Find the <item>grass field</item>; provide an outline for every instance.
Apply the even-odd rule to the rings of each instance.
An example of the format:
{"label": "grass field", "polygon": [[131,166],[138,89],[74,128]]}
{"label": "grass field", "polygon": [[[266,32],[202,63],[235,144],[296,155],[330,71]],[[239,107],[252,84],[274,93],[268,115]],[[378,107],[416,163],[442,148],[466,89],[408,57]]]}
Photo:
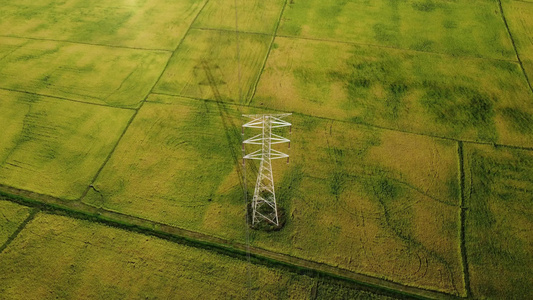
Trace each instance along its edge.
{"label": "grass field", "polygon": [[467,177],[467,204],[469,208],[467,215],[466,243],[470,269],[472,290],[473,296],[477,298],[506,298],[510,296],[517,299],[528,299],[533,297],[533,292],[529,285],[533,276],[533,211],[532,207],[533,201],[533,154],[528,151],[501,149],[495,149],[490,147],[472,146],[466,149],[465,153]]}
{"label": "grass field", "polygon": [[[39,214],[0,256],[0,293],[7,299],[54,299],[58,298],[123,299],[143,298],[148,299],[172,298],[187,299],[213,298],[222,299],[247,298],[249,294],[253,299],[310,299],[315,282],[309,277],[295,274],[258,265],[248,265],[245,260],[240,260],[201,249],[186,246],[85,221],[74,220],[69,218],[43,214]],[[251,275],[250,282],[245,279],[248,271]]]}
{"label": "grass field", "polygon": [[524,67],[529,79],[533,80],[533,2],[523,1],[506,1],[502,4],[509,24],[509,28],[512,34]]}
{"label": "grass field", "polygon": [[272,39],[268,36],[240,33],[239,38],[239,47],[246,50],[237,57],[236,48],[236,37],[235,32],[203,30],[191,30],[170,61],[169,64],[153,92],[180,96],[238,103],[240,98],[239,87],[242,87],[243,103],[251,97],[253,86],[257,80],[261,67]]}
{"label": "grass field", "polygon": [[69,199],[79,198],[111,150],[132,114],[129,110],[91,105],[30,94],[0,90],[0,141],[0,183],[18,188]]}
{"label": "grass field", "polygon": [[36,93],[43,95],[67,98],[79,101],[121,107],[137,107],[144,98],[156,81],[170,55],[165,52],[115,48],[50,41],[35,41],[0,37],[1,48],[0,73],[0,88]]}
{"label": "grass field", "polygon": [[30,214],[30,208],[22,206],[0,199],[0,249],[6,242],[14,232],[15,233],[18,228],[25,220]]}
{"label": "grass field", "polygon": [[416,53],[398,50],[278,37],[261,78],[252,104],[272,108],[343,120],[347,120],[424,134],[478,141],[533,146],[533,140],[528,138],[533,132],[528,124],[528,119],[533,113],[531,105],[533,98],[519,65],[513,62],[458,58],[436,54]]}
{"label": "grass field", "polygon": [[497,2],[481,0],[466,1],[424,0],[392,1],[382,0],[375,1],[357,0],[326,1],[311,0],[309,1],[290,1],[280,24],[280,34],[284,35],[318,39],[324,39],[416,50],[446,53],[450,54],[510,59],[514,59],[514,50],[499,12]]}
{"label": "grass field", "polygon": [[[0,199],[0,295],[9,299],[86,297],[100,299],[123,298],[236,298],[313,299],[380,298],[409,296],[471,299],[532,298],[529,286],[533,278],[531,209],[533,136],[533,4],[532,0],[326,0],[189,0],[93,1],[66,0],[0,1],[0,193],[7,197]],[[292,134],[285,129],[279,133],[292,139],[290,151],[285,144],[274,147],[291,155],[290,165],[281,159],[273,163],[276,192],[285,227],[278,231],[250,230],[246,223],[246,200],[250,201],[258,170],[257,161],[242,166],[242,113],[291,112]],[[245,250],[251,251],[252,263],[246,262]],[[247,128],[244,138],[258,133]],[[246,153],[258,149],[247,145]]]}
{"label": "grass field", "polygon": [[[256,0],[250,1],[237,1],[238,21],[238,31],[247,32],[272,34],[279,20],[280,14],[285,2],[284,0],[264,1]],[[196,28],[204,28],[219,29],[235,31],[235,0],[210,0],[202,11],[193,25]]]}
{"label": "grass field", "polygon": [[[296,125],[293,132],[295,146],[290,150],[294,158],[292,165],[275,164],[279,202],[288,215],[287,225],[282,231],[273,233],[253,232],[251,245],[378,276],[417,286],[430,287],[457,294],[463,291],[458,243],[458,181],[456,147],[453,143],[419,136],[353,126],[347,123],[323,121],[315,118],[294,116],[292,120]],[[94,188],[83,201],[88,204],[232,240],[245,241],[240,161],[240,149],[234,139],[239,139],[239,112],[232,107],[223,109],[215,103],[163,96],[154,96],[145,104],[111,159],[95,182]],[[251,194],[257,166],[250,165],[247,171],[249,189]],[[394,158],[407,152],[413,159],[398,161]],[[234,160],[235,151],[239,156]]]}
{"label": "grass field", "polygon": [[182,38],[193,20],[205,2],[204,0],[186,0],[174,1],[170,0],[118,1],[111,2],[102,0],[88,2],[77,0],[56,1],[52,0],[28,1],[13,1],[1,0],[0,5],[2,9],[0,13],[0,35],[49,40],[57,40],[125,47],[149,49],[174,50]]}

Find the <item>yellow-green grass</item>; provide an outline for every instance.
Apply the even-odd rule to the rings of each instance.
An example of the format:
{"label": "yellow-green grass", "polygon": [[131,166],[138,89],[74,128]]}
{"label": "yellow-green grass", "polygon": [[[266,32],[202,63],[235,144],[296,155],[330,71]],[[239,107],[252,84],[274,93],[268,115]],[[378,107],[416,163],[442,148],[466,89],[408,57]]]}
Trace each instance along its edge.
{"label": "yellow-green grass", "polygon": [[237,56],[237,49],[236,36],[234,32],[224,31],[200,30],[196,29],[190,31],[171,59],[161,79],[155,87],[155,92],[181,96],[239,103],[239,87],[242,87],[242,103],[250,98],[253,88],[258,77],[271,41],[271,37],[262,35],[239,33],[239,39],[240,57]]}
{"label": "yellow-green grass", "polygon": [[19,205],[6,201],[0,199],[0,248],[10,238],[12,234],[16,232],[18,228],[26,219],[30,214],[30,208],[23,206]]}
{"label": "yellow-green grass", "polygon": [[377,295],[370,292],[352,289],[343,285],[337,283],[333,283],[319,280],[317,286],[316,299],[341,300],[351,299],[366,300],[380,299],[381,300],[391,300],[396,298],[394,298],[382,295]]}
{"label": "yellow-green grass", "polygon": [[244,1],[240,0],[210,0],[202,11],[193,25],[193,27],[232,30],[236,30],[235,17],[235,3],[237,3],[237,9],[238,27],[239,31],[259,33],[273,34],[279,19],[281,11],[286,0],[261,1],[261,0]]}
{"label": "yellow-green grass", "polygon": [[200,249],[182,245],[163,240],[94,223],[41,213],[36,216],[9,246],[0,255],[0,291],[3,299],[70,299],[75,298],[98,299],[249,299],[249,295],[254,299],[310,299],[314,281],[309,277],[271,268],[265,266],[248,264],[247,260],[242,260]]}
{"label": "yellow-green grass", "polygon": [[421,0],[395,1],[380,0],[376,1],[356,0],[328,1],[311,0],[307,1],[292,1],[288,4],[280,24],[279,34],[284,35],[352,42],[425,51],[441,52],[456,55],[478,56],[496,58],[515,59],[514,51],[503,21],[496,1],[475,0],[471,1]]}
{"label": "yellow-green grass", "polygon": [[[151,95],[148,100],[161,103],[147,102],[139,112],[108,162],[94,184],[96,191],[91,191],[84,200],[87,203],[128,214],[191,229],[201,229],[204,223],[212,221],[203,219],[211,213],[218,214],[225,224],[231,223],[233,228],[216,234],[227,237],[244,235],[244,216],[245,208],[242,197],[242,190],[235,172],[233,156],[240,161],[240,151],[233,151],[240,143],[239,127],[232,131],[231,122],[236,122],[240,126],[239,120],[233,120],[238,113],[224,114],[224,123],[216,104],[199,101],[159,95]],[[226,134],[233,135],[230,148]]]}
{"label": "yellow-green grass", "polygon": [[[421,136],[371,129],[362,126],[294,115],[290,119],[294,123],[291,166],[282,161],[274,163],[277,196],[288,221],[280,232],[252,232],[251,239],[254,246],[404,283],[459,295],[464,295],[459,246],[458,172],[457,149],[454,143]],[[243,171],[240,165],[240,114],[249,111],[214,103],[158,95],[150,97],[133,122],[110,160],[94,184],[95,188],[83,201],[88,204],[244,243],[245,235],[243,194],[240,180]],[[253,190],[257,165],[249,162],[246,172],[249,195]],[[246,137],[254,133],[247,131]]]}
{"label": "yellow-green grass", "polygon": [[89,185],[92,178],[110,152],[132,115],[132,111],[50,98],[24,93],[5,91],[0,89],[0,142],[0,183],[18,188],[68,199],[74,199],[81,196],[82,191]]}
{"label": "yellow-green grass", "polygon": [[23,1],[16,1],[0,0],[0,35],[8,36],[58,40],[139,48],[174,50],[205,2],[205,0],[156,0],[134,1],[125,0],[113,1],[98,0],[89,2],[80,0],[55,1],[51,0]]}
{"label": "yellow-green grass", "polygon": [[533,154],[529,151],[514,150],[484,146],[467,145],[465,149],[466,199],[466,247],[468,259],[472,294],[474,298],[501,299],[533,299],[533,290],[531,284],[533,277],[533,175]]}
{"label": "yellow-green grass", "polygon": [[[517,50],[530,81],[533,81],[533,2],[521,1],[506,1],[502,3],[507,20],[517,48]],[[533,120],[529,119],[530,125],[533,121]]]}
{"label": "yellow-green grass", "polygon": [[151,51],[88,45],[49,41],[38,41],[0,37],[0,58],[0,88],[36,93],[48,96],[62,97],[79,101],[123,107],[138,107],[141,102],[156,82],[171,54],[160,51]]}
{"label": "yellow-green grass", "polygon": [[443,55],[353,45],[331,42],[315,41],[287,38],[277,38],[251,104],[287,111],[299,112],[312,115],[364,123],[407,131],[451,138],[533,147],[533,126],[526,121],[533,118],[533,97],[518,63],[494,60],[460,58]]}

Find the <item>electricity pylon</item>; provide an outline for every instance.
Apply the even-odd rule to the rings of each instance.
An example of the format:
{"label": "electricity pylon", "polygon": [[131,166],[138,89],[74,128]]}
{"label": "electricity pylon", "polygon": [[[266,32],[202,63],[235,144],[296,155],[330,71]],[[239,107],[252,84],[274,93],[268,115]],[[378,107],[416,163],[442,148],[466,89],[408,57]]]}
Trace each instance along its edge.
{"label": "electricity pylon", "polygon": [[279,226],[279,221],[276,200],[271,160],[277,159],[286,158],[288,164],[289,155],[271,148],[273,144],[288,143],[290,148],[290,140],[276,134],[272,133],[272,129],[277,128],[291,126],[292,124],[281,119],[290,115],[290,113],[284,114],[270,114],[242,115],[253,120],[243,125],[242,132],[244,136],[244,127],[262,129],[261,133],[243,141],[243,153],[245,144],[252,144],[261,145],[260,149],[243,156],[243,164],[248,159],[260,160],[260,166],[259,170],[252,202],[252,225],[264,220],[276,226]]}

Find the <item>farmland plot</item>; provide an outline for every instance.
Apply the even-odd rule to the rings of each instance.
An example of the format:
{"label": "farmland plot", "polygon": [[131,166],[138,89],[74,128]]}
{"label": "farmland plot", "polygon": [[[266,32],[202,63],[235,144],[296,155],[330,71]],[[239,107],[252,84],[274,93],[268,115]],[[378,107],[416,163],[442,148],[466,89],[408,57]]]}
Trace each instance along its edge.
{"label": "farmland plot", "polygon": [[286,38],[277,38],[251,104],[287,111],[301,112],[306,114],[375,125],[400,130],[459,139],[527,146],[533,146],[533,141],[529,136],[533,133],[533,129],[526,121],[533,116],[533,97],[517,63],[491,60],[455,58],[444,55],[421,53],[318,41],[310,41]]}
{"label": "farmland plot", "polygon": [[79,197],[108,155],[133,113],[129,110],[112,108],[56,99],[24,93],[6,91],[0,89],[0,142],[0,183],[10,186],[62,198],[73,199]]}
{"label": "farmland plot", "polygon": [[301,118],[294,116],[291,121],[297,124],[293,130],[292,162],[290,167],[276,177],[279,202],[287,217],[287,222],[282,231],[268,233],[253,231],[252,244],[271,250],[406,284],[464,296],[464,289],[459,251],[459,230],[457,150],[455,144],[430,138],[387,131],[369,129],[351,124],[333,121],[319,121],[313,118]]}
{"label": "farmland plot", "polygon": [[[244,1],[237,0],[237,7],[238,29],[242,32],[248,32],[272,34],[278,22],[285,0],[264,1],[260,0]],[[229,30],[235,30],[235,0],[210,0],[199,15],[193,26],[197,28],[205,28]]]}
{"label": "farmland plot", "polygon": [[269,36],[239,33],[239,47],[243,50],[238,58],[237,51],[236,36],[234,32],[203,30],[196,29],[190,31],[183,42],[173,56],[161,79],[155,87],[154,92],[186,97],[208,99],[220,101],[239,103],[239,88],[242,87],[243,103],[251,97],[252,89],[260,73],[271,40]]}
{"label": "farmland plot", "polygon": [[[288,167],[278,160],[274,165],[279,201],[286,214],[287,224],[281,232],[254,232],[251,237],[255,246],[411,285],[462,295],[463,289],[459,250],[457,150],[455,144],[426,137],[372,129],[347,123],[320,121],[314,118],[293,116],[294,130],[293,163]],[[151,96],[130,127],[112,158],[103,170],[84,202],[96,206],[236,241],[245,242],[244,218],[239,146],[240,134],[239,111],[234,108],[175,97]],[[257,166],[247,163],[248,193],[252,192]],[[411,158],[397,160],[399,156]]]}
{"label": "farmland plot", "polygon": [[170,55],[166,52],[111,48],[107,47],[47,41],[37,41],[27,40],[23,43],[16,39],[0,37],[0,44],[7,43],[7,46],[0,46],[5,54],[0,61],[0,88],[29,92],[49,96],[62,97],[85,102],[123,107],[137,107],[148,93],[162,71]]}
{"label": "farmland plot", "polygon": [[310,299],[314,282],[311,278],[259,265],[248,265],[247,261],[233,258],[197,248],[182,245],[85,221],[75,220],[66,217],[38,214],[0,256],[0,292],[4,299],[64,299],[80,297],[94,299],[169,299],[173,298],[188,299],[243,299],[250,297],[255,299]]}
{"label": "farmland plot", "polygon": [[[219,110],[214,103],[166,96],[149,96],[149,101],[144,105],[131,125],[111,158],[94,184],[96,190],[90,192],[84,201],[90,204],[165,223],[193,229],[201,228],[206,212],[211,211],[231,224],[227,232],[222,231],[217,234],[227,237],[235,235],[242,236],[244,232],[244,206],[239,178],[235,173],[235,156],[239,155],[240,129],[223,126],[231,126],[232,118],[238,118],[235,111],[228,115],[229,120],[222,121]],[[234,139],[229,144],[227,134],[233,135]],[[233,121],[240,126],[239,119]]]}
{"label": "farmland plot", "polygon": [[3,245],[9,238],[25,220],[30,214],[30,208],[5,201],[0,199],[0,249]]}
{"label": "farmland plot", "polygon": [[114,1],[97,0],[93,1],[73,0],[59,1],[55,0],[19,1],[0,0],[0,36],[26,37],[36,39],[57,40],[137,48],[169,50],[174,50],[205,2],[205,0],[155,0],[133,1],[122,0]]}
{"label": "farmland plot", "polygon": [[469,261],[470,277],[473,296],[477,298],[500,298],[529,299],[533,297],[533,291],[530,286],[533,275],[533,195],[533,157],[532,152],[484,146],[468,146],[465,150],[466,194],[467,217],[466,222],[466,247]]}
{"label": "farmland plot", "polygon": [[[528,75],[530,82],[533,80],[533,2],[521,1],[506,1],[502,3],[507,18],[511,33],[512,34],[524,67]],[[531,123],[531,120],[527,120]]]}
{"label": "farmland plot", "polygon": [[480,0],[468,1],[422,0],[394,1],[381,0],[375,1],[358,0],[324,1],[318,0],[300,1],[296,0],[289,3],[281,21],[279,33],[283,35],[342,41],[433,52],[504,59],[515,59],[513,48],[500,14],[497,2]]}

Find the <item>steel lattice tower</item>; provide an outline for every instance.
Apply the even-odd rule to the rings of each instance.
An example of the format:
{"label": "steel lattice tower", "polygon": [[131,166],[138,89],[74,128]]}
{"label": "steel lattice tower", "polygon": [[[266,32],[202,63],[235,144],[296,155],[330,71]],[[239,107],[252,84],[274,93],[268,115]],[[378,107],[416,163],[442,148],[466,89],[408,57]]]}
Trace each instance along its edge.
{"label": "steel lattice tower", "polygon": [[261,133],[243,141],[243,153],[245,144],[252,144],[261,145],[260,149],[243,156],[243,165],[246,159],[250,159],[261,160],[252,202],[252,225],[264,220],[276,226],[279,226],[279,222],[271,160],[285,158],[289,159],[289,155],[276,150],[272,148],[272,144],[289,143],[290,150],[290,140],[276,134],[272,133],[272,129],[283,127],[291,126],[292,124],[281,119],[290,115],[290,113],[286,114],[272,114],[242,115],[253,120],[243,125],[243,136],[244,134],[244,127],[262,129]]}

